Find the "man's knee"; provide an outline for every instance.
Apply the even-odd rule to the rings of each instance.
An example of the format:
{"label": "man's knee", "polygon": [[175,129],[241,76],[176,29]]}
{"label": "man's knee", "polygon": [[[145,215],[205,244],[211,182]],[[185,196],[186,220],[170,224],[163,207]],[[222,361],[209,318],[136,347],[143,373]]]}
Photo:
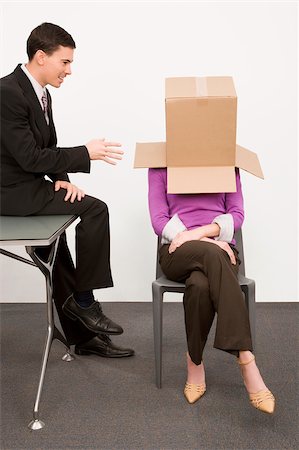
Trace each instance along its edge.
{"label": "man's knee", "polygon": [[101,200],[97,198],[89,196],[85,196],[84,199],[84,201],[88,202],[89,206],[88,211],[90,213],[92,213],[92,215],[109,215],[109,212],[107,204]]}

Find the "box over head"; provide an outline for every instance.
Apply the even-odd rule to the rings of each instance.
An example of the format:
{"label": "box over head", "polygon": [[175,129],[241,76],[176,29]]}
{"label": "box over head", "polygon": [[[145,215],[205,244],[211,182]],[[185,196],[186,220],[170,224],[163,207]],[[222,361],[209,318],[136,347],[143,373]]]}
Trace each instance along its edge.
{"label": "box over head", "polygon": [[235,167],[241,168],[254,175],[260,178],[264,178],[257,154],[236,144],[236,164],[229,166],[201,166],[167,167],[166,163],[166,142],[153,142],[151,143],[137,143],[136,146],[134,168],[167,168],[167,192],[173,194],[186,193],[207,193],[230,192],[236,192]]}
{"label": "box over head", "polygon": [[235,157],[236,131],[237,98],[232,77],[206,77],[202,78],[190,77],[188,78],[167,78],[165,84],[166,96],[165,100],[167,167],[233,165]]}
{"label": "box over head", "polygon": [[165,85],[166,93],[165,103],[166,121],[166,142],[146,143],[137,143],[136,148],[134,167],[160,168],[167,167],[168,193],[195,193],[236,192],[235,173],[235,167],[241,168],[261,178],[263,175],[257,155],[249,150],[236,145],[236,126],[237,98],[232,77],[207,77],[203,78],[189,77],[187,78],[168,78]]}

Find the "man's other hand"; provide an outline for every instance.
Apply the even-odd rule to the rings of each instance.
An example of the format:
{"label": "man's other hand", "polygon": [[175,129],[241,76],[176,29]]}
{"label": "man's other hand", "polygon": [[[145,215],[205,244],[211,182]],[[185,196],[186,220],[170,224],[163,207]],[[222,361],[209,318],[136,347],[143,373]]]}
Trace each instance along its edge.
{"label": "man's other hand", "polygon": [[67,192],[64,201],[68,201],[68,200],[72,203],[74,203],[76,199],[80,202],[83,197],[84,199],[85,194],[83,190],[80,189],[76,186],[69,182],[65,181],[59,181],[59,180],[55,182],[55,188],[54,186],[55,191],[57,191],[61,189],[61,188],[66,190]]}

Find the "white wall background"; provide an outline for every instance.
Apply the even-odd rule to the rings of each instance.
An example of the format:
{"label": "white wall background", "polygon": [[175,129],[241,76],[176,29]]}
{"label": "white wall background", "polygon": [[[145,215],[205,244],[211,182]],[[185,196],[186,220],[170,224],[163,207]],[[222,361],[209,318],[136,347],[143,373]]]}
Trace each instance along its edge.
{"label": "white wall background", "polygon": [[[13,2],[2,2],[1,32],[1,76],[10,73],[19,62],[26,62],[25,44],[30,31],[44,21],[59,24],[72,34],[77,44],[72,74],[58,91],[50,87],[54,105],[54,114],[60,146],[80,145],[97,136],[122,142],[126,153],[125,158],[115,167],[99,162],[93,162],[91,175],[76,174],[71,176],[73,182],[108,203],[110,210],[112,244],[112,265],[115,287],[96,293],[102,301],[150,301],[155,268],[156,239],[151,228],[147,206],[147,171],[142,169],[133,170],[135,141],[157,141],[165,139],[164,111],[164,78],[172,76],[208,76],[231,75],[234,79],[238,96],[238,143],[258,153],[265,175],[265,182],[242,171],[242,176],[246,210],[246,221],[243,228],[246,258],[247,275],[256,280],[258,301],[297,301],[297,147],[296,143],[297,49],[296,29],[297,23],[296,2]],[[45,300],[44,280],[38,270],[1,256],[1,302],[36,302]],[[69,243],[73,246],[74,228],[69,232]],[[24,249],[17,248],[21,255]]]}

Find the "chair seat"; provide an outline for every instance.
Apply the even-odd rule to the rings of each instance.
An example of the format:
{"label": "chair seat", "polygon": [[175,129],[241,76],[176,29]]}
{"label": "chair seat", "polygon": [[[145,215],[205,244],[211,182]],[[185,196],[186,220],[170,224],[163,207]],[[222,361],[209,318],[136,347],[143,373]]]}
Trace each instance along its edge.
{"label": "chair seat", "polygon": [[[180,292],[184,293],[185,287],[185,283],[176,282],[168,279],[164,276],[161,276],[153,282],[159,286],[174,289],[173,293],[174,292]],[[238,276],[238,280],[240,285],[248,285],[254,283],[254,280],[250,279],[239,273]]]}
{"label": "chair seat", "polygon": [[255,284],[255,281],[251,279],[248,278],[242,274],[239,273],[238,275],[238,279],[240,286]]}
{"label": "chair seat", "polygon": [[153,282],[159,286],[164,287],[168,289],[172,289],[172,292],[179,292],[183,293],[185,289],[185,284],[183,283],[176,282],[168,279],[164,276],[161,276]]}

